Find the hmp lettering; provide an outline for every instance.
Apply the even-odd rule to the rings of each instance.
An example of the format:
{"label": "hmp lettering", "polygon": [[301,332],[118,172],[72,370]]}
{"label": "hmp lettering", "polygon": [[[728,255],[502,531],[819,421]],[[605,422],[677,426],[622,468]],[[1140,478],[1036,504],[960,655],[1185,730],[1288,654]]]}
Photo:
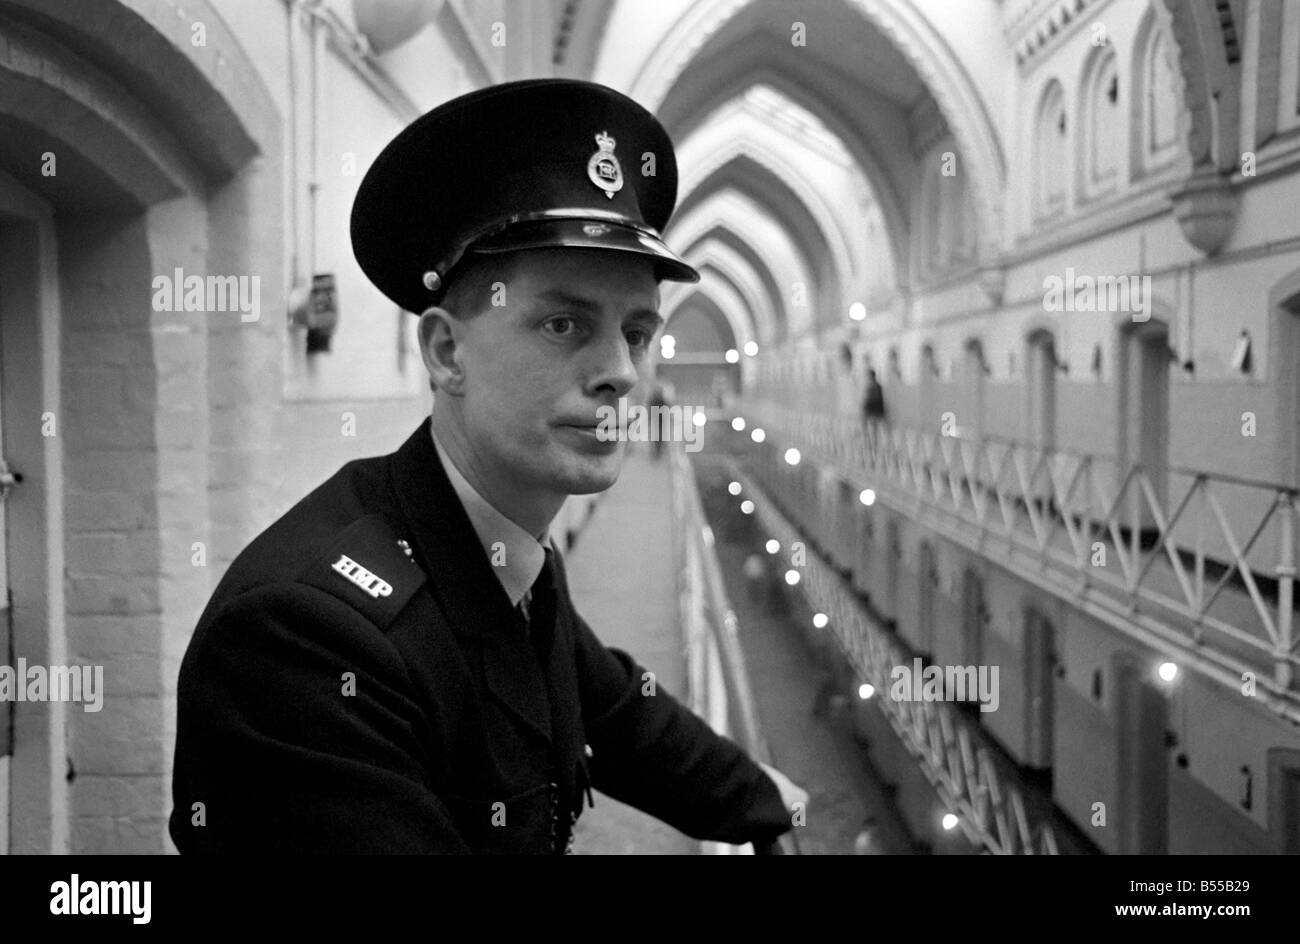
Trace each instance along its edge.
{"label": "hmp lettering", "polygon": [[331,567],[336,571],[344,576],[357,586],[375,598],[390,596],[393,590],[391,585],[344,554]]}
{"label": "hmp lettering", "polygon": [[57,881],[50,886],[52,897],[49,911],[55,915],[132,915],[134,924],[148,924],[151,919],[151,881],[81,882],[77,873],[73,873],[69,882]]}

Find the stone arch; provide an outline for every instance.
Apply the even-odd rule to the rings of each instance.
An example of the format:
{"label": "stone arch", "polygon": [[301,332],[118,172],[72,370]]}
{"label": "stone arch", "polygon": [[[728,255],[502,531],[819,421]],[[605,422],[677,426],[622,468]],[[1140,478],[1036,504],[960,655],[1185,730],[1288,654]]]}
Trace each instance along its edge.
{"label": "stone arch", "polygon": [[[1177,161],[1179,157],[1186,158],[1187,112],[1182,104],[1186,82],[1176,65],[1171,62],[1171,71],[1174,83],[1175,115],[1174,145],[1170,147],[1170,156],[1153,159],[1146,146],[1148,138],[1148,116],[1146,103],[1150,94],[1150,67],[1157,40],[1168,46],[1165,53],[1175,58],[1176,50],[1170,30],[1154,6],[1146,12],[1137,30],[1130,60],[1130,90],[1129,145],[1128,154],[1130,179],[1136,180]],[[1184,143],[1180,146],[1175,143],[1180,140]]]}
{"label": "stone arch", "polygon": [[[1214,6],[1184,3],[1177,0],[1163,0],[1162,9],[1167,17],[1180,73],[1184,84],[1182,97],[1187,118],[1186,141],[1194,172],[1201,170],[1224,173],[1230,172],[1236,164],[1240,121],[1240,69],[1234,67],[1241,54],[1228,48]],[[1229,17],[1241,9],[1227,6]]]}
{"label": "stone arch", "polygon": [[823,310],[813,323],[826,323],[841,312],[842,290],[852,266],[848,247],[825,204],[812,188],[769,156],[747,152],[740,141],[712,156],[708,163],[698,168],[699,177],[683,181],[684,196],[677,212],[686,213],[712,191],[729,188],[739,191],[770,210],[805,249],[808,271],[817,281],[809,294]]}
{"label": "stone arch", "polygon": [[702,272],[700,283],[673,283],[665,293],[660,307],[666,326],[683,305],[703,299],[716,308],[731,326],[733,334],[741,347],[750,340],[757,341],[757,333],[750,318],[745,310],[742,297],[718,273],[711,271]]}
{"label": "stone arch", "polygon": [[758,340],[764,341],[777,335],[778,320],[760,277],[744,258],[724,244],[705,242],[699,244],[684,258],[701,271],[713,271],[726,280],[744,300],[747,309],[756,325]]}
{"label": "stone arch", "polygon": [[681,323],[687,313],[697,313],[712,326],[724,342],[723,349],[737,346],[732,325],[715,301],[705,296],[698,296],[692,299],[687,299],[677,306],[670,321],[670,332],[676,336],[680,346],[681,340]]}
{"label": "stone arch", "polygon": [[771,297],[781,336],[787,333],[792,284],[799,282],[815,285],[815,271],[802,246],[793,238],[790,230],[752,197],[729,186],[725,189],[715,190],[675,218],[668,235],[671,242],[686,251],[695,243],[712,234],[733,245],[761,275]]}
{"label": "stone arch", "polygon": [[714,225],[695,240],[683,247],[683,254],[689,259],[697,248],[710,242],[723,246],[744,262],[757,279],[766,298],[766,303],[773,315],[773,334],[759,339],[764,342],[785,333],[785,314],[783,308],[783,295],[766,259],[762,258],[752,245],[730,227],[723,225]]}
{"label": "stone arch", "polygon": [[[685,141],[708,121],[715,112],[757,85],[770,87],[795,104],[816,116],[847,150],[880,208],[896,270],[907,266],[909,223],[906,202],[908,188],[904,179],[913,165],[881,152],[877,137],[865,134],[862,128],[889,129],[887,136],[907,134],[890,105],[877,99],[867,90],[855,94],[854,105],[870,110],[866,119],[851,118],[843,102],[823,90],[838,88],[844,77],[828,69],[813,57],[806,57],[777,69],[774,64],[779,43],[763,35],[724,55],[709,57],[692,67],[706,71],[697,84],[709,90],[703,98],[688,101],[673,95],[661,104],[660,116],[676,139]],[[846,218],[839,223],[845,230],[856,224]]]}
{"label": "stone arch", "polygon": [[[1001,144],[987,106],[972,79],[925,13],[910,5],[890,3],[885,0],[845,0],[898,49],[930,92],[974,169],[974,185],[981,222],[981,244],[993,249],[1002,245],[1002,214],[1000,205],[1006,184],[1006,163]],[[676,82],[709,41],[750,6],[753,0],[707,0],[690,6],[644,60],[630,93],[652,110],[657,110]]]}
{"label": "stone arch", "polygon": [[[4,5],[5,31],[25,42],[37,37],[44,47],[63,47],[62,62],[75,62],[72,81],[60,81],[57,73],[24,76],[31,82],[63,91],[65,102],[89,95],[98,104],[105,135],[126,116],[136,125],[137,159],[147,162],[150,150],[165,156],[179,149],[210,184],[231,178],[279,138],[279,113],[249,58],[208,0],[194,0],[186,5],[186,17],[175,15],[167,7],[123,1],[86,4],[74,0],[11,0]],[[128,158],[126,148],[119,142],[97,162],[104,167]],[[193,47],[191,26],[200,21],[206,29],[206,46]],[[8,71],[22,76],[25,57],[10,57]],[[117,95],[128,95],[134,102],[119,112]],[[150,173],[147,183],[157,186]]]}
{"label": "stone arch", "polygon": [[[49,496],[44,561],[50,570],[39,628],[26,627],[29,640],[41,635],[51,651],[101,654],[104,660],[155,649],[159,666],[174,668],[219,569],[265,519],[256,497],[274,477],[275,428],[261,394],[275,394],[283,323],[160,311],[152,305],[154,277],[175,273],[261,273],[260,311],[276,311],[282,277],[277,241],[279,220],[259,208],[280,205],[280,114],[239,44],[207,0],[188,2],[184,18],[172,6],[123,0],[86,5],[68,0],[12,0],[0,10],[0,182],[51,208],[36,250],[42,275],[29,305],[5,312],[5,328],[23,331],[39,316],[56,343],[51,357],[21,364],[25,379],[42,392],[42,410],[57,422],[60,464],[33,476],[32,492]],[[65,731],[42,719],[22,722],[28,750],[72,757],[79,776],[66,790],[35,789],[27,773],[19,770],[12,788],[42,802],[12,838],[23,851],[67,851],[74,816],[78,849],[166,852],[166,821],[154,820],[128,837],[104,810],[116,783],[131,777],[133,795],[152,810],[165,808],[175,678],[167,672],[154,687],[119,694],[98,713],[69,713]],[[90,531],[110,533],[131,569],[83,552]],[[218,525],[209,513],[209,494],[219,488],[227,505]],[[207,45],[191,45],[191,26],[202,21]],[[206,567],[193,565],[193,543],[203,545]],[[54,175],[41,174],[47,151],[54,157]]]}

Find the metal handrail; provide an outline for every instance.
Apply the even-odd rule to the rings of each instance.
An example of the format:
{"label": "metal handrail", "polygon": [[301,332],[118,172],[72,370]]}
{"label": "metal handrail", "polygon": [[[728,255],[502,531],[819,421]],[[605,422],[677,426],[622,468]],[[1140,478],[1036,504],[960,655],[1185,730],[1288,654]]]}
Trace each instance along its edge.
{"label": "metal handrail", "polygon": [[[688,705],[719,733],[731,737],[756,760],[774,766],[772,752],[762,732],[739,635],[738,621],[728,598],[714,547],[714,535],[703,513],[693,471],[683,450],[671,449],[670,453],[674,519],[679,559],[679,603],[684,631],[688,668]],[[771,845],[754,850],[763,854],[797,852],[793,839],[782,838]]]}
{"label": "metal handrail", "polygon": [[[1257,679],[1276,709],[1300,721],[1300,694],[1292,689],[1300,662],[1300,639],[1294,630],[1295,530],[1300,508],[1298,489],[1198,471],[1169,469],[1169,476],[1191,479],[1177,503],[1162,497],[1163,486],[1139,464],[1111,469],[1109,489],[1100,457],[1005,441],[945,436],[878,424],[866,427],[856,417],[821,415],[764,402],[745,403],[744,413],[776,438],[797,446],[812,459],[832,467],[846,482],[875,489],[884,502],[913,515],[926,510],[935,520],[961,522],[973,531],[981,548],[994,537],[1037,558],[1040,574],[1053,573],[1057,592],[1090,600],[1131,629],[1141,608],[1143,627],[1187,648],[1189,661],[1201,659],[1208,674],[1237,689],[1243,671],[1272,666]],[[1220,500],[1227,487],[1252,488],[1259,503],[1268,505],[1248,536],[1237,535]],[[1241,609],[1255,618],[1224,619],[1210,611],[1235,574],[1246,589]],[[1091,565],[1091,543],[1108,533],[1118,564],[1119,575]],[[1278,530],[1270,573],[1248,559],[1269,527]],[[1154,560],[1165,557],[1174,589],[1156,587]],[[1213,587],[1206,589],[1205,564],[1221,561],[1225,570]],[[1276,602],[1267,601],[1257,582],[1265,576],[1277,582]],[[1155,545],[1143,555],[1140,532],[1155,533]],[[1067,548],[1052,544],[1063,530]]]}

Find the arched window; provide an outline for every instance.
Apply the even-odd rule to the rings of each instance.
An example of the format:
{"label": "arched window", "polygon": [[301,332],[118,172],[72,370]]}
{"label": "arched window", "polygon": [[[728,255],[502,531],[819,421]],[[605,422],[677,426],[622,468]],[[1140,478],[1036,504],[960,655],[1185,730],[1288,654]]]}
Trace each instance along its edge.
{"label": "arched window", "polygon": [[1038,111],[1035,126],[1035,151],[1034,174],[1035,215],[1041,218],[1063,213],[1066,205],[1067,186],[1066,170],[1068,154],[1066,145],[1068,131],[1064,92],[1059,82],[1052,80],[1045,90]]}
{"label": "arched window", "polygon": [[1096,197],[1115,190],[1121,183],[1120,176],[1126,130],[1117,58],[1112,49],[1102,46],[1086,68],[1081,97],[1083,111],[1084,133],[1081,190],[1086,197]]}
{"label": "arched window", "polygon": [[1133,61],[1134,93],[1131,105],[1133,144],[1131,151],[1133,176],[1137,177],[1166,167],[1176,160],[1179,154],[1179,113],[1181,109],[1181,87],[1173,57],[1173,49],[1164,27],[1153,13],[1148,13],[1139,31]]}

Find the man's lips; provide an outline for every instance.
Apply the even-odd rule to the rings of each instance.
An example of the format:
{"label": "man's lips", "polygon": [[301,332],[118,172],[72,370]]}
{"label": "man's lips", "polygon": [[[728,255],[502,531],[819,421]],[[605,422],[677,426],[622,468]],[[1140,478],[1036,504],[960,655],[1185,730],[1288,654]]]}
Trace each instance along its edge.
{"label": "man's lips", "polygon": [[582,421],[564,422],[556,424],[558,428],[575,430],[585,435],[613,441],[617,441],[623,437],[625,430],[619,427],[597,421],[583,420]]}

